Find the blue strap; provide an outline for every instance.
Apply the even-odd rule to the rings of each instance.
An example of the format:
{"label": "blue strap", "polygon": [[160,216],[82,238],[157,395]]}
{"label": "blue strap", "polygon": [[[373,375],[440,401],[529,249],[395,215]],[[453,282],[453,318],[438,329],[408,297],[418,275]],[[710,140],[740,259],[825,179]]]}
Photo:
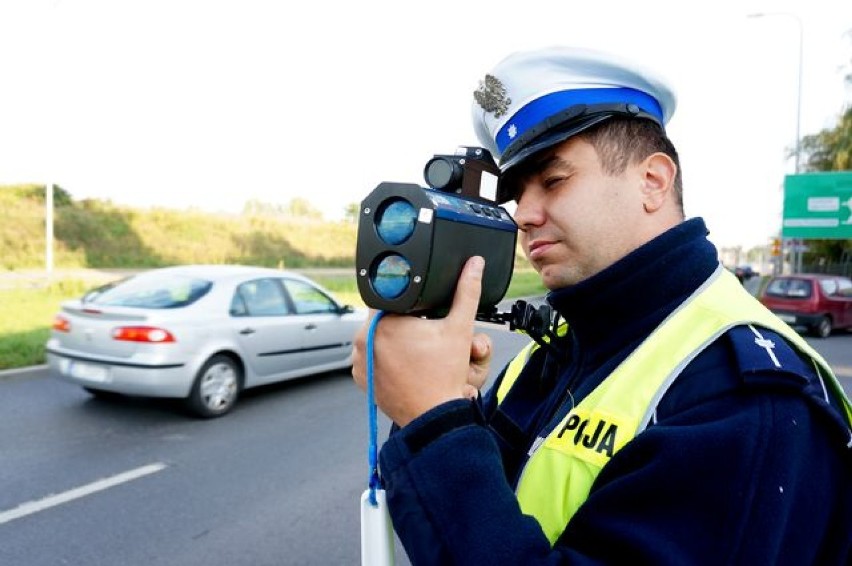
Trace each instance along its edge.
{"label": "blue strap", "polygon": [[368,458],[370,471],[369,482],[369,502],[373,507],[377,507],[376,490],[381,487],[381,479],[378,472],[377,443],[377,408],[374,398],[374,379],[373,372],[374,362],[373,341],[378,322],[384,315],[384,311],[378,311],[372,320],[368,330],[366,342],[367,368],[367,399],[369,430],[369,441]]}

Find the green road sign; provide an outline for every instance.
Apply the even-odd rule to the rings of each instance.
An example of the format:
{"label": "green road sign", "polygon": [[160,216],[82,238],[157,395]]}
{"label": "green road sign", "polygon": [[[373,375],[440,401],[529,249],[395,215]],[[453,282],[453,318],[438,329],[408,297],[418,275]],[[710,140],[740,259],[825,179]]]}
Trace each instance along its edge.
{"label": "green road sign", "polygon": [[820,172],[785,176],[782,238],[827,239],[841,239],[852,238],[852,171],[842,172]]}

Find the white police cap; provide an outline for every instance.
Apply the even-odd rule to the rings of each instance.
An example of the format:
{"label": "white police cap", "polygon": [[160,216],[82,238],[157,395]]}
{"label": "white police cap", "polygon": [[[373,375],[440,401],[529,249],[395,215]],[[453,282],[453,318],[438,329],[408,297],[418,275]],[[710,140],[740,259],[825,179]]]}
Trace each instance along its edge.
{"label": "white police cap", "polygon": [[569,47],[549,47],[542,49],[515,53],[502,60],[485,78],[474,93],[473,114],[474,129],[481,143],[499,162],[501,171],[505,172],[528,156],[547,148],[613,116],[631,116],[652,119],[664,127],[675,110],[675,95],[660,77],[635,63],[620,57],[593,50]]}

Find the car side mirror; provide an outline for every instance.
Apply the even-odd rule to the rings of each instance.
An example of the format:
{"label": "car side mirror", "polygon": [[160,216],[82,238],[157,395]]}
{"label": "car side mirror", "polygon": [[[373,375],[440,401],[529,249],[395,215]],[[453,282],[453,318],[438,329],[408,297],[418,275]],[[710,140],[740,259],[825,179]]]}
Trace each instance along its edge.
{"label": "car side mirror", "polygon": [[352,305],[344,305],[339,307],[338,312],[338,313],[342,315],[345,314],[353,313],[355,309]]}

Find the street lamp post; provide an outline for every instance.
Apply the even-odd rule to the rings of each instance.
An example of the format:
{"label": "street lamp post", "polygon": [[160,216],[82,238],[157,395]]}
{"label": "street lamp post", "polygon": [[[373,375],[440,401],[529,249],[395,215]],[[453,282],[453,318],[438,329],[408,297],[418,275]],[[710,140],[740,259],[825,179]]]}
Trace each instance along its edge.
{"label": "street lamp post", "polygon": [[[801,170],[801,117],[803,62],[803,44],[804,40],[803,25],[801,18],[795,14],[788,12],[770,12],[768,13],[753,13],[748,15],[749,18],[755,18],[779,16],[792,18],[796,22],[798,31],[798,60],[797,83],[796,119],[795,134],[794,159],[794,171],[797,175]],[[801,271],[802,251],[794,246],[793,254],[795,269],[797,272]],[[780,260],[777,269],[780,271]],[[783,261],[783,251],[781,257]]]}

